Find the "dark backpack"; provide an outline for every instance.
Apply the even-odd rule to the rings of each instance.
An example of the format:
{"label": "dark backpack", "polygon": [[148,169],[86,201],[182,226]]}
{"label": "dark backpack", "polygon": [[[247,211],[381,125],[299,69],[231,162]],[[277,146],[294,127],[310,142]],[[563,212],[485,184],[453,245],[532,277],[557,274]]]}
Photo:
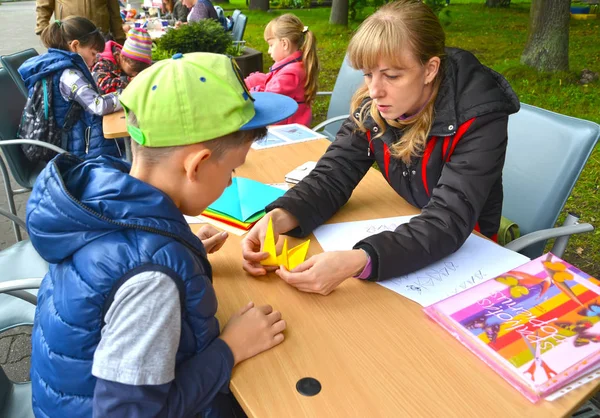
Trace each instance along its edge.
{"label": "dark backpack", "polygon": [[[52,75],[37,81],[34,86],[32,91],[27,100],[22,116],[20,125],[18,130],[17,137],[23,139],[39,140],[59,147],[63,147],[62,139],[64,132],[68,132],[74,125],[81,115],[82,107],[74,101],[72,101],[66,115],[64,125],[61,127],[57,126],[53,110],[53,82]],[[29,144],[20,145],[27,159],[32,162],[49,162],[57,153],[47,148]]]}

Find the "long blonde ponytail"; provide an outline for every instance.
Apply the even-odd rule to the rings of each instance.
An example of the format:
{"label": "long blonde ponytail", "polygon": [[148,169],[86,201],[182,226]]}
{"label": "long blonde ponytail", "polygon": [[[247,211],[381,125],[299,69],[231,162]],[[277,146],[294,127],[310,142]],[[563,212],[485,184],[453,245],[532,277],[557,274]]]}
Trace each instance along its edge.
{"label": "long blonde ponytail", "polygon": [[317,41],[314,33],[304,26],[297,16],[288,13],[280,16],[270,21],[265,29],[265,39],[273,36],[279,39],[286,38],[302,52],[302,60],[306,74],[306,79],[304,87],[305,91],[305,101],[309,106],[316,96],[318,89],[318,76],[320,69],[317,53]]}

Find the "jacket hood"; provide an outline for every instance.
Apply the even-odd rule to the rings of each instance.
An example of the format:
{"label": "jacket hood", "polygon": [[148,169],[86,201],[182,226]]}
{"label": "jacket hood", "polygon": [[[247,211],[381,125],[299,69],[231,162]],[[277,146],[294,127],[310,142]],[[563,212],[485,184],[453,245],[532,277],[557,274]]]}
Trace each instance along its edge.
{"label": "jacket hood", "polygon": [[[82,57],[75,53],[51,48],[47,53],[33,57],[25,61],[18,70],[27,88],[31,89],[38,80],[45,78],[54,73],[69,68],[75,67],[81,70],[88,69]],[[87,72],[89,73],[89,68]]]}
{"label": "jacket hood", "polygon": [[43,258],[51,263],[58,263],[64,260],[86,245],[110,233],[127,229],[137,229],[169,236],[181,242],[195,252],[204,257],[204,249],[201,242],[191,231],[182,214],[171,199],[161,191],[150,185],[129,175],[130,164],[112,157],[104,156],[85,161],[69,154],[61,154],[51,161],[39,176],[27,205],[27,226],[32,244]]}
{"label": "jacket hood", "polygon": [[509,84],[503,76],[480,63],[478,59],[470,52],[455,48],[447,48],[444,70],[444,77],[437,96],[435,106],[435,120],[430,133],[433,136],[441,136],[454,135],[457,128],[465,122],[475,117],[497,112],[511,114],[518,112],[520,105],[519,99]]}
{"label": "jacket hood", "polygon": [[122,46],[116,42],[114,41],[109,41],[107,42],[106,42],[104,51],[100,54],[100,58],[108,60],[112,62],[112,63],[116,65],[116,60],[114,56],[113,49],[113,48],[119,51],[123,50],[122,49]]}

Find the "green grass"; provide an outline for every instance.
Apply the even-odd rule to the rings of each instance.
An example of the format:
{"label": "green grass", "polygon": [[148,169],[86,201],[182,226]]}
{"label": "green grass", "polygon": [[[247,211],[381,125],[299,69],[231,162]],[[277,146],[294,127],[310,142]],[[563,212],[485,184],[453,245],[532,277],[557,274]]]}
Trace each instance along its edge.
{"label": "green grass", "polygon": [[[447,9],[450,13],[450,24],[446,27],[447,45],[463,48],[471,51],[485,64],[505,75],[523,102],[557,112],[600,123],[600,81],[584,86],[577,83],[581,70],[585,68],[600,73],[600,20],[572,20],[570,28],[570,72],[550,74],[542,74],[520,64],[519,60],[527,38],[529,11],[529,3],[513,0],[510,9],[487,9],[483,0],[453,0]],[[589,222],[599,227],[595,232],[574,237],[570,241],[565,259],[596,277],[600,277],[600,145],[592,155],[565,207],[564,213],[570,210],[579,214],[582,222]],[[351,22],[348,28],[334,27],[328,24],[329,8],[292,10],[317,35],[322,72],[319,78],[321,91],[332,89],[350,37],[360,22]],[[264,52],[265,72],[272,63],[267,53],[267,46],[263,39],[264,25],[275,16],[289,11],[254,12],[245,10],[249,18],[245,36],[248,45]],[[319,98],[313,107],[315,124],[325,119],[328,102],[326,98]],[[234,0],[226,9],[246,9],[245,2]],[[371,10],[365,10],[363,17]]]}

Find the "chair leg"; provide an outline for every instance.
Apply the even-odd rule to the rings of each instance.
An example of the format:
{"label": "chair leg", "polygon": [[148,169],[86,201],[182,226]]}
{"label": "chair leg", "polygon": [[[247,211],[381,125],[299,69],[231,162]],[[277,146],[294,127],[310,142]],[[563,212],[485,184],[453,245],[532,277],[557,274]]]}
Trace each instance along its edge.
{"label": "chair leg", "polygon": [[[6,166],[2,157],[0,157],[0,168],[4,182],[10,212],[14,215],[17,216],[16,206],[14,200],[14,195],[10,181],[10,177],[7,170]],[[17,242],[20,242],[22,239],[20,228],[18,224],[13,221],[13,227],[15,235]]]}
{"label": "chair leg", "polygon": [[[560,258],[562,258],[567,246],[570,236],[571,235],[567,235],[556,238],[556,239],[552,248],[551,251],[553,254]],[[565,226],[576,225],[580,217],[575,214],[569,212],[563,224]]]}

